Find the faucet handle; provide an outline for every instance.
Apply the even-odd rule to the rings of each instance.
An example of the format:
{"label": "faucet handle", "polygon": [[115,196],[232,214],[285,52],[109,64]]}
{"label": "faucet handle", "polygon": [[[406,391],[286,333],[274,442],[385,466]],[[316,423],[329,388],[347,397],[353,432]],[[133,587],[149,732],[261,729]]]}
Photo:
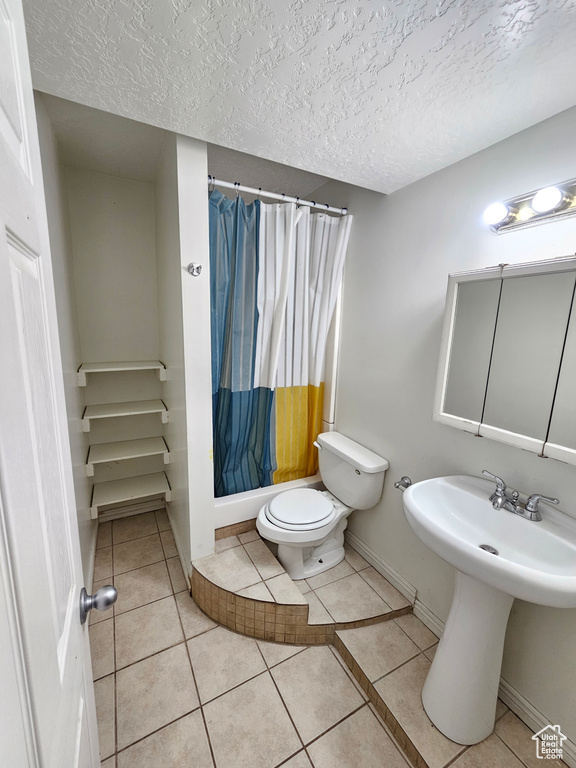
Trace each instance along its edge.
{"label": "faucet handle", "polygon": [[538,506],[540,501],[556,505],[560,504],[559,499],[545,496],[540,494],[533,494],[528,497],[525,506],[526,511],[531,512],[538,512]]}
{"label": "faucet handle", "polygon": [[497,476],[491,473],[486,470],[482,470],[482,474],[492,480],[496,483],[496,491],[495,491],[497,495],[503,495],[506,489],[506,484],[504,480]]}

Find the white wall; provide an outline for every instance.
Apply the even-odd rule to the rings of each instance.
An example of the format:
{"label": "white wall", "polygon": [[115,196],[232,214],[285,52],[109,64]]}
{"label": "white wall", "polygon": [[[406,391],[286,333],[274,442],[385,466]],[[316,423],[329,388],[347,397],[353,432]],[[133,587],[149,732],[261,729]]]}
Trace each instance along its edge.
{"label": "white wall", "polygon": [[[190,548],[192,560],[212,553],[214,549],[214,505],[212,443],[212,395],[211,370],[209,235],[207,193],[207,143],[186,137],[176,136],[180,253],[180,274],[182,305],[187,442],[188,446],[188,479],[190,490]],[[187,273],[187,265],[191,262],[199,262],[203,268],[200,276],[194,277]]]}
{"label": "white wall", "polygon": [[[431,417],[448,273],[498,264],[542,259],[575,253],[576,218],[499,236],[486,229],[481,216],[488,204],[576,176],[576,107],[386,197],[336,182],[325,185],[315,194],[335,205],[347,205],[354,217],[345,275],[342,339],[337,397],[336,429],[390,459],[382,500],[373,510],[353,513],[349,528],[418,589],[418,599],[445,621],[453,593],[453,570],[417,540],[404,518],[401,493],[392,486],[405,473],[415,481],[448,474],[480,474],[483,468],[496,473],[522,492],[539,492],[561,498],[560,509],[576,518],[576,468],[435,423]],[[509,625],[503,669],[504,679],[571,739],[576,741],[576,610],[549,609],[515,601]],[[534,374],[534,366],[509,373],[519,378]]]}
{"label": "white wall", "polygon": [[190,560],[190,529],[185,389],[184,382],[184,357],[181,283],[180,268],[180,246],[177,177],[176,137],[169,134],[157,172],[155,190],[156,212],[156,237],[159,322],[160,358],[167,368],[167,379],[163,386],[163,398],[169,410],[170,420],[164,429],[164,435],[170,450],[171,463],[165,468],[172,491],[169,513],[179,552],[188,572]]}
{"label": "white wall", "polygon": [[84,407],[83,391],[76,385],[76,372],[82,361],[77,330],[78,325],[73,273],[70,250],[67,240],[68,231],[66,191],[64,185],[64,176],[58,162],[58,153],[54,134],[40,94],[36,94],[35,100],[47,210],[60,344],[63,368],[66,404],[73,470],[75,494],[85,586],[90,587],[95,543],[96,523],[90,516],[91,484],[86,476],[85,463],[89,443],[81,428],[81,418]]}
{"label": "white wall", "polygon": [[79,316],[79,333],[83,361],[126,361],[158,359],[159,348],[155,248],[154,188],[152,184],[69,167],[67,177],[72,245]]}

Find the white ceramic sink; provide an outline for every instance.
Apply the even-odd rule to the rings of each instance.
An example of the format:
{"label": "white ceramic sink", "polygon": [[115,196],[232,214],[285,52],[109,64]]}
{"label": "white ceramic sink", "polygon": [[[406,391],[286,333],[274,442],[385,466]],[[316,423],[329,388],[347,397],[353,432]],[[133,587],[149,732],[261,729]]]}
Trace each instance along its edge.
{"label": "white ceramic sink", "polygon": [[[407,519],[418,537],[433,551],[460,571],[476,578],[516,598],[546,606],[567,608],[576,607],[576,520],[545,504],[541,506],[543,521],[537,522],[529,521],[504,509],[494,509],[488,499],[494,488],[493,482],[469,476],[453,476],[430,479],[412,485],[405,491],[403,500]],[[498,550],[497,556],[479,548],[484,543]]]}
{"label": "white ceramic sink", "polygon": [[[491,481],[468,476],[453,476],[426,480],[407,487],[403,498],[405,513],[410,525],[419,538],[434,552],[457,569],[454,597],[445,628],[422,692],[423,705],[432,722],[449,738],[460,744],[474,744],[488,737],[493,731],[507,621],[514,598],[552,607],[567,608],[576,607],[576,521],[546,505],[541,506],[542,522],[530,521],[503,509],[494,509],[489,498],[495,487]],[[479,545],[488,545],[499,551],[496,555],[482,549]]]}

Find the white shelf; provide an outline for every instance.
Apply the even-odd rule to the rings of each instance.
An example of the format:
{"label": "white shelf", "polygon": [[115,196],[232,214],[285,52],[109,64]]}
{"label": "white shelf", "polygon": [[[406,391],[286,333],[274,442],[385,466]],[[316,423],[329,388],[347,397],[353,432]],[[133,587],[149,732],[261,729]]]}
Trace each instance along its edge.
{"label": "white shelf", "polygon": [[98,507],[135,501],[150,496],[163,495],[168,503],[171,499],[171,490],[165,472],[151,474],[126,478],[120,480],[98,483],[94,484],[93,489],[91,508],[91,517],[95,520],[98,516]]}
{"label": "white shelf", "polygon": [[98,444],[90,447],[86,465],[87,476],[94,476],[94,465],[156,455],[163,455],[164,464],[169,464],[170,456],[167,445],[162,437],[147,438]]}
{"label": "white shelf", "polygon": [[153,400],[137,401],[99,405],[92,405],[85,408],[82,420],[82,432],[90,432],[90,421],[95,419],[112,418],[157,413],[161,415],[162,423],[168,423],[168,414],[167,409],[163,401],[159,399]]}
{"label": "white shelf", "polygon": [[160,381],[166,381],[166,367],[159,361],[131,361],[129,362],[103,362],[83,363],[80,367],[77,373],[77,380],[78,386],[85,387],[87,383],[86,375],[89,373],[101,373],[116,372],[135,371],[154,370]]}

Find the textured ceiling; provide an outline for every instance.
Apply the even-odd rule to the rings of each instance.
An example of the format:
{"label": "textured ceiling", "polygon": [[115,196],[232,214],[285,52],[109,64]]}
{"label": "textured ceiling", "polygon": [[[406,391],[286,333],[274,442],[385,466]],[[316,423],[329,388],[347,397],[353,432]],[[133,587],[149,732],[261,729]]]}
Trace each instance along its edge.
{"label": "textured ceiling", "polygon": [[576,34],[576,5],[574,0],[386,0],[129,0],[24,0],[34,85],[42,91],[234,149],[383,192],[390,192],[576,104],[576,80],[572,75]]}
{"label": "textured ceiling", "polygon": [[[42,98],[58,141],[61,161],[65,164],[107,174],[148,182],[154,181],[158,164],[166,138],[166,132],[161,129],[47,94],[41,94]],[[245,185],[293,196],[305,197],[326,182],[327,178],[219,146],[208,144],[208,172],[216,178],[233,181],[240,181]],[[242,197],[249,202],[254,198],[244,193]]]}

